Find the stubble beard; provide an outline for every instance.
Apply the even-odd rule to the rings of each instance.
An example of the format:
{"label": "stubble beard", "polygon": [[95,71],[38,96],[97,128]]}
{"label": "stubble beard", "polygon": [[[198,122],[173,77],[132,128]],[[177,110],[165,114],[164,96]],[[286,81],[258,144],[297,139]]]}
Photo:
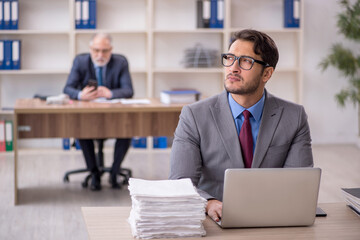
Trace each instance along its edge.
{"label": "stubble beard", "polygon": [[[254,78],[255,79],[251,81],[246,83],[243,78],[240,75],[231,73],[227,75],[225,80],[224,82],[224,86],[227,92],[234,94],[241,95],[251,95],[255,93],[259,88],[260,87],[261,77],[260,75]],[[242,84],[238,87],[236,87],[236,84],[238,83],[229,83],[232,85],[228,86],[227,86],[226,82],[229,75],[235,76],[236,77],[240,79],[241,83]]]}

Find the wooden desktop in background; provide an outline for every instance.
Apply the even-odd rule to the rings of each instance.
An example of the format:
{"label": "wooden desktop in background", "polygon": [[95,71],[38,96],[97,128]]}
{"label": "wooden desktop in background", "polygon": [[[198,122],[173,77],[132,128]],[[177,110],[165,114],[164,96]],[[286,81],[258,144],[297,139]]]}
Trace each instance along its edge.
{"label": "wooden desktop in background", "polygon": [[182,105],[168,105],[160,103],[157,99],[152,99],[150,104],[132,104],[110,103],[99,103],[74,101],[70,104],[62,105],[46,105],[45,102],[35,99],[21,99],[16,102],[15,109],[15,113],[17,120],[17,126],[30,126],[32,131],[19,131],[19,138],[54,138],[58,137],[93,138],[105,138],[143,136],[172,136],[177,125]]}
{"label": "wooden desktop in background", "polygon": [[62,105],[47,105],[45,102],[38,99],[20,99],[16,101],[14,112],[14,153],[15,165],[14,169],[15,173],[15,191],[14,198],[15,206],[18,202],[17,169],[18,153],[17,140],[28,138],[67,138],[71,137],[78,138],[129,138],[135,136],[173,136],[175,130],[178,122],[180,114],[183,104],[162,104],[156,99],[150,99],[150,104],[132,104],[110,103],[101,103],[78,101],[71,101],[71,103]]}

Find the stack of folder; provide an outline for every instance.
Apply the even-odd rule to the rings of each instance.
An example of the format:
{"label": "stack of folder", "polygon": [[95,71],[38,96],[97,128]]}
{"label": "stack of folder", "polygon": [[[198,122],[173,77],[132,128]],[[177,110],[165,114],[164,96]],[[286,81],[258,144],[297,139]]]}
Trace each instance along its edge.
{"label": "stack of folder", "polygon": [[18,14],[19,16],[18,7],[18,0],[0,0],[0,30],[17,30],[18,28]]}
{"label": "stack of folder", "polygon": [[205,218],[205,214],[206,200],[199,195],[193,185],[190,179],[168,180],[161,180],[153,181],[131,178],[129,181],[129,188],[132,201],[132,207],[128,221],[130,223],[133,236],[139,238],[160,238],[183,237],[196,237],[205,236],[206,233],[202,223]]}
{"label": "stack of folder", "polygon": [[284,27],[287,28],[299,28],[300,26],[300,0],[284,0]]}
{"label": "stack of folder", "polygon": [[192,103],[197,101],[201,99],[200,98],[201,93],[196,90],[193,90],[189,89],[187,90],[173,90],[167,91],[165,90],[160,93],[160,101],[165,104],[178,103]]}
{"label": "stack of folder", "polygon": [[197,6],[196,4],[197,12],[197,27],[200,28],[223,28],[224,26],[224,0],[197,0]]}
{"label": "stack of folder", "polygon": [[13,122],[11,121],[5,121],[0,119],[0,152],[9,151],[13,151]]}
{"label": "stack of folder", "polygon": [[75,28],[78,29],[96,29],[96,21],[97,23],[96,14],[96,0],[75,0]]}
{"label": "stack of folder", "polygon": [[360,216],[360,188],[342,188],[342,192],[344,197],[347,204],[354,212]]}
{"label": "stack of folder", "polygon": [[0,40],[0,70],[17,70],[21,68],[20,66],[21,60],[21,40]]}
{"label": "stack of folder", "polygon": [[221,62],[220,61],[220,55],[216,49],[214,49],[204,48],[201,43],[198,43],[192,48],[185,49],[184,56],[184,57],[181,62],[182,65],[186,68],[204,68],[219,67]]}

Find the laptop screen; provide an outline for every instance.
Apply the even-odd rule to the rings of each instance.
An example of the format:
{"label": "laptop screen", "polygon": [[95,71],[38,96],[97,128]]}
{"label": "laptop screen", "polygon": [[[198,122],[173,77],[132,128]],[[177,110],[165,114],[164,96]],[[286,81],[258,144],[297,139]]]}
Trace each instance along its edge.
{"label": "laptop screen", "polygon": [[261,169],[227,169],[225,172],[221,226],[225,228],[230,227],[259,227],[282,226],[301,226],[312,225],[315,220],[320,180],[321,169],[317,168],[265,168]]}

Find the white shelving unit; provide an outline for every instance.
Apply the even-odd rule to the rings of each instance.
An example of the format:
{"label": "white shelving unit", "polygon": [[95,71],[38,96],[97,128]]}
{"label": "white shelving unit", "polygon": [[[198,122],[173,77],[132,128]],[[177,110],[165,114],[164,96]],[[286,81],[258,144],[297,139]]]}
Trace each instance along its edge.
{"label": "white shelving unit", "polygon": [[[194,47],[196,43],[200,43],[206,48],[216,49],[219,53],[227,51],[229,41],[232,33],[246,28],[251,28],[263,31],[273,37],[279,48],[280,58],[277,69],[267,87],[272,93],[289,100],[301,103],[302,89],[302,80],[303,18],[305,14],[301,11],[301,28],[291,29],[283,29],[283,0],[225,0],[225,14],[224,29],[196,29],[196,0],[97,0],[97,30],[76,30],[74,26],[74,10],[75,0],[19,0],[19,31],[0,31],[0,39],[18,39],[22,40],[21,59],[21,71],[0,71],[0,107],[13,107],[16,98],[30,98],[35,94],[56,95],[61,93],[64,86],[74,58],[77,54],[88,51],[89,38],[98,31],[110,33],[113,38],[113,52],[124,54],[129,61],[135,92],[135,97],[159,97],[161,90],[175,88],[195,88],[202,92],[204,96],[210,96],[222,92],[224,75],[222,67],[216,68],[184,68],[181,64],[185,49]],[[303,10],[303,1],[301,1],[301,10]]]}

